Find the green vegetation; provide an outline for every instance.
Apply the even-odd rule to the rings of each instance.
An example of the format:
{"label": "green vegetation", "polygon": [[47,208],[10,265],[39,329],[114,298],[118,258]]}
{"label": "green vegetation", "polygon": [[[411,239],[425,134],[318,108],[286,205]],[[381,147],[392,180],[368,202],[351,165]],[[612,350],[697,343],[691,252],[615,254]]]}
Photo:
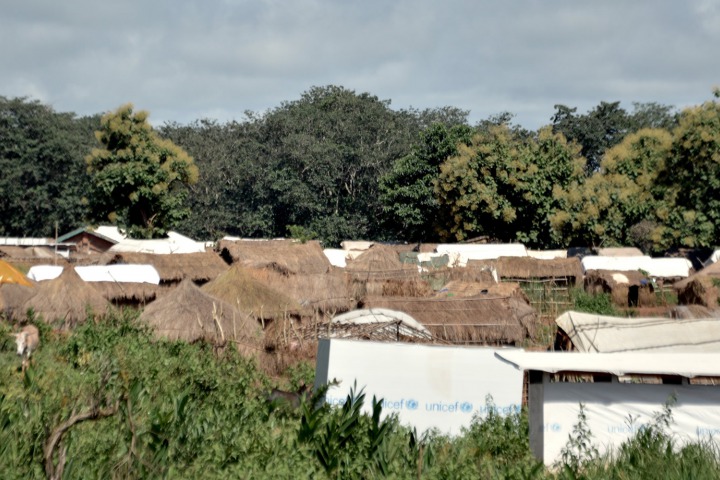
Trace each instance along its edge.
{"label": "green vegetation", "polygon": [[593,313],[601,315],[615,316],[619,316],[620,313],[613,303],[609,293],[593,294],[587,293],[583,288],[576,288],[571,291],[571,296],[573,301],[574,307],[573,309],[580,312]]}
{"label": "green vegetation", "polygon": [[[371,414],[360,413],[366,395],[356,388],[342,407],[332,408],[315,400],[324,392],[317,392],[297,410],[273,408],[265,399],[272,383],[254,364],[229,350],[216,355],[208,345],[155,341],[130,310],[96,324],[89,322],[69,334],[56,333],[40,322],[42,343],[26,373],[21,373],[6,323],[0,324],[0,459],[4,479],[70,478],[438,478],[539,478],[720,478],[717,452],[711,445],[690,445],[673,450],[671,438],[661,429],[671,421],[670,407],[658,418],[656,430],[644,431],[622,447],[614,458],[586,454],[592,435],[580,421],[575,437],[568,442],[567,455],[559,469],[546,469],[529,452],[527,415],[523,412],[501,417],[488,398],[488,416],[475,419],[462,435],[451,438],[431,432],[421,436],[400,425],[394,415],[381,420],[380,399],[371,399]],[[309,364],[298,364],[286,373],[292,385],[313,381]]]}

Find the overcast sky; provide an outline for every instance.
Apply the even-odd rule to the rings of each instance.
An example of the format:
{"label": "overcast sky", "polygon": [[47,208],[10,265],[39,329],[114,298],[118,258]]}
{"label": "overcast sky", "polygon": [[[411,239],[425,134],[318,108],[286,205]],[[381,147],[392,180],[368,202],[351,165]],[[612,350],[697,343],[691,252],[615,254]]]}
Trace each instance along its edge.
{"label": "overcast sky", "polygon": [[582,114],[602,101],[619,101],[631,111],[633,102],[656,102],[680,108],[712,99],[712,88],[720,84],[720,0],[557,0],[443,0],[277,0],[4,0],[0,6],[0,95],[7,97],[27,96],[53,106],[55,110],[83,115],[111,111],[127,101],[149,112],[152,124],[174,121],[188,123],[198,119],[243,120],[245,110],[261,112],[297,98],[313,86],[336,85],[391,101],[392,109],[455,106],[469,111],[472,124],[504,110],[516,114],[515,123],[534,130],[550,121],[556,103],[577,107]]}

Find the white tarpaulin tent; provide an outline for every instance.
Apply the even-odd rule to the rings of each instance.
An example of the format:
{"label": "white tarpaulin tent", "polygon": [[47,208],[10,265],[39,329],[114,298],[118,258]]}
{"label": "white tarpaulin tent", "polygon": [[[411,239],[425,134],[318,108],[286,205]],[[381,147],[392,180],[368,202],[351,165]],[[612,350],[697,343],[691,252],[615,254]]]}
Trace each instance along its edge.
{"label": "white tarpaulin tent", "polygon": [[496,259],[500,257],[528,257],[527,248],[522,244],[516,243],[511,244],[438,244],[436,247],[436,253],[459,254],[468,260],[481,260]]}
{"label": "white tarpaulin tent", "polygon": [[114,252],[143,253],[160,254],[203,253],[207,250],[205,242],[199,242],[175,232],[170,231],[167,238],[161,239],[141,240],[125,238],[110,248],[109,251]]}
{"label": "white tarpaulin tent", "polygon": [[[83,281],[90,282],[144,283],[158,285],[160,282],[160,276],[154,266],[150,265],[126,264],[117,264],[115,265],[91,266],[82,266],[74,267],[76,272]],[[28,278],[37,281],[51,280],[59,277],[62,272],[64,267],[60,266],[44,265],[32,266],[28,273]]]}
{"label": "white tarpaulin tent", "polygon": [[537,250],[527,250],[528,257],[544,260],[549,260],[559,258],[568,258],[567,250],[545,250],[541,251]]}
{"label": "white tarpaulin tent", "polygon": [[361,254],[365,252],[358,250],[330,249],[323,249],[323,252],[328,259],[331,265],[345,269],[348,259],[354,259],[361,255]]}
{"label": "white tarpaulin tent", "polygon": [[325,400],[332,405],[342,404],[356,381],[358,389],[363,387],[367,399],[363,411],[370,412],[372,395],[383,399],[383,415],[397,414],[401,423],[414,427],[420,432],[435,428],[445,434],[459,434],[462,427],[469,427],[474,414],[483,414],[487,412],[486,396],[491,395],[496,409],[501,415],[519,411],[522,399],[523,372],[496,357],[495,352],[515,349],[504,349],[480,347],[434,346],[415,344],[361,341],[342,339],[321,339],[319,343],[316,374],[316,388],[335,379],[341,382],[338,386],[330,386]]}
{"label": "white tarpaulin tent", "polygon": [[650,277],[665,278],[687,277],[692,269],[692,263],[688,260],[684,258],[652,258],[648,256],[628,256],[624,257],[602,256],[593,256],[589,255],[582,258],[581,262],[582,264],[583,273],[592,270],[627,271],[635,271],[644,270]]}
{"label": "white tarpaulin tent", "polygon": [[[422,324],[406,313],[389,309],[379,308],[373,308],[369,309],[361,309],[350,311],[332,318],[332,323],[343,324],[354,324],[358,325],[363,324],[386,323],[399,323],[399,333],[406,336],[424,339],[432,339],[432,335]],[[393,325],[392,330],[396,329]]]}
{"label": "white tarpaulin tent", "polygon": [[[614,450],[645,425],[652,423],[655,416],[663,411],[663,407],[674,398],[672,408],[672,421],[669,430],[678,446],[695,441],[717,440],[720,433],[720,387],[708,385],[692,385],[685,381],[680,384],[619,383],[618,377],[626,374],[645,375],[678,376],[689,378],[700,376],[720,377],[720,354],[700,353],[666,353],[660,354],[638,353],[565,353],[516,351],[512,352],[498,352],[497,356],[522,371],[530,371],[529,399],[530,443],[533,453],[548,466],[560,460],[561,453],[573,432],[582,403],[593,445],[602,453]],[[611,382],[549,382],[547,374],[556,372],[593,373],[609,373],[615,376]],[[542,374],[542,380],[538,381],[538,372]]]}
{"label": "white tarpaulin tent", "polygon": [[640,351],[653,352],[703,352],[720,353],[720,319],[707,318],[702,319],[640,318],[615,317],[569,311],[556,318],[555,322],[568,336],[579,352],[598,352],[603,353]]}

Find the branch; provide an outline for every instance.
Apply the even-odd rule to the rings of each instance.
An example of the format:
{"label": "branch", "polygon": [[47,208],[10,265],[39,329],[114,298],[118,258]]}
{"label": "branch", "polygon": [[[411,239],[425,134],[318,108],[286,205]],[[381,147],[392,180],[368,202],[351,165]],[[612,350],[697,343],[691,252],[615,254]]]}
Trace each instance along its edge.
{"label": "branch", "polygon": [[57,472],[53,461],[53,457],[55,450],[60,443],[64,434],[75,425],[90,420],[105,418],[113,415],[118,411],[119,403],[115,403],[115,405],[103,409],[99,409],[95,406],[89,411],[78,413],[72,413],[69,418],[54,429],[44,446],[44,460],[45,472],[48,479],[55,480],[60,478],[64,467],[65,455],[65,449],[61,453],[57,467]]}

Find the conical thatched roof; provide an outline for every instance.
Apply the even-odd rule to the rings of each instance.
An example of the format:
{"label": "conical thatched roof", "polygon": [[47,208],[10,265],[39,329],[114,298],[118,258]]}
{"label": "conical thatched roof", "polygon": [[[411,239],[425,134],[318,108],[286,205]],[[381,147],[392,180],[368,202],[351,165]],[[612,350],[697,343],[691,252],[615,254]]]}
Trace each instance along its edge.
{"label": "conical thatched roof", "polygon": [[353,279],[373,279],[406,278],[409,276],[418,276],[418,270],[417,265],[413,264],[404,263],[400,260],[400,256],[396,249],[386,245],[376,244],[353,260],[348,261],[346,265],[345,270]]}
{"label": "conical thatched roof", "polygon": [[26,301],[22,307],[23,311],[32,308],[36,315],[42,316],[48,323],[60,322],[65,329],[86,321],[89,315],[96,316],[104,315],[109,305],[99,292],[82,280],[72,267],[65,267],[61,275],[55,279],[37,283],[35,294]]}
{"label": "conical thatched roof", "polygon": [[227,270],[228,266],[214,251],[200,253],[164,254],[156,254],[125,252],[108,252],[103,257],[105,264],[142,264],[154,266],[160,276],[161,282],[166,283],[177,283],[188,277],[197,283],[203,283],[212,280]]}
{"label": "conical thatched roof", "polygon": [[25,312],[22,307],[27,300],[35,293],[35,289],[34,285],[30,286],[6,283],[0,285],[0,312],[4,313],[8,319],[12,319],[19,320],[24,318]]}
{"label": "conical thatched roof", "polygon": [[261,240],[224,239],[217,243],[221,257],[228,263],[253,268],[271,268],[285,274],[320,274],[328,272],[331,268],[331,264],[323,251],[322,247],[318,241],[308,241],[304,243],[287,239]]}
{"label": "conical thatched roof", "polygon": [[534,335],[538,321],[537,312],[524,300],[515,296],[503,296],[479,295],[478,296],[457,298],[424,298],[378,297],[368,298],[363,308],[387,308],[404,312],[412,316],[430,330],[434,338],[454,343],[491,344],[519,344]]}
{"label": "conical thatched roof", "polygon": [[286,315],[297,315],[302,309],[299,303],[284,293],[269,287],[249,274],[248,270],[240,265],[235,265],[217,278],[202,287],[202,291],[253,315],[255,318],[268,320],[280,318]]}
{"label": "conical thatched roof", "polygon": [[0,284],[16,284],[23,285],[28,287],[32,286],[31,282],[27,277],[14,267],[6,262],[0,259]]}
{"label": "conical thatched roof", "polygon": [[91,285],[107,300],[118,306],[133,306],[138,307],[146,305],[155,300],[158,296],[172,288],[171,286],[163,286],[147,283],[113,282],[92,282]]}
{"label": "conical thatched roof", "polygon": [[251,316],[216,298],[205,293],[187,278],[179,286],[146,307],[139,318],[154,328],[156,337],[171,340],[182,340],[189,342],[204,340],[217,345],[223,345],[227,342],[235,343],[242,352],[255,355],[260,352],[263,344],[262,331],[260,327]]}
{"label": "conical thatched roof", "polygon": [[720,280],[720,261],[715,263],[711,264],[695,273],[691,275],[684,279],[674,283],[673,286],[674,289],[679,290],[683,289],[690,283],[700,278],[716,279]]}

